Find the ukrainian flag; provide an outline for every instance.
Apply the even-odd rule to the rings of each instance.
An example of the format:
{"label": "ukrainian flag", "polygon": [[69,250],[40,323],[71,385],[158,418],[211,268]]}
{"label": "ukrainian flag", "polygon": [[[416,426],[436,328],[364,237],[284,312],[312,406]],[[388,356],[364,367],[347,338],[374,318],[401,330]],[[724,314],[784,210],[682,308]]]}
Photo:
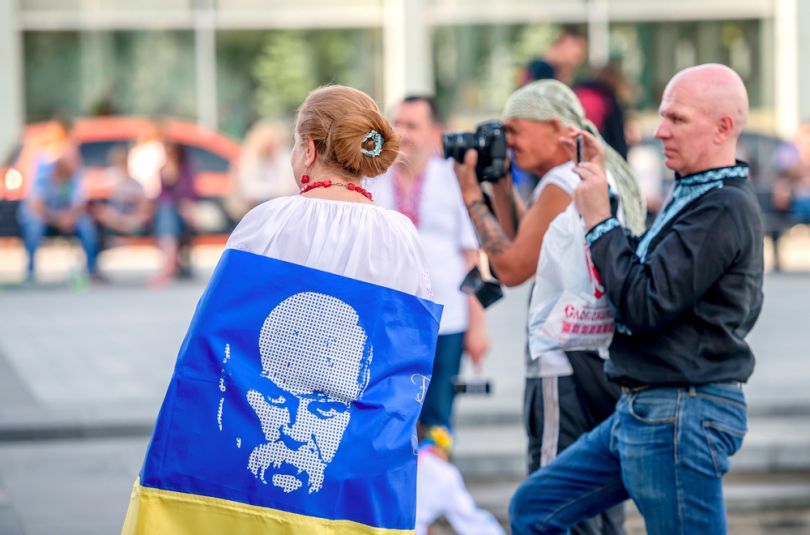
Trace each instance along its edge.
{"label": "ukrainian flag", "polygon": [[411,533],[414,529],[417,450],[415,424],[430,374],[442,307],[403,292],[238,250],[225,251],[197,308],[180,351],[139,478],[135,483],[122,534],[285,534],[307,535],[342,534],[387,535]]}

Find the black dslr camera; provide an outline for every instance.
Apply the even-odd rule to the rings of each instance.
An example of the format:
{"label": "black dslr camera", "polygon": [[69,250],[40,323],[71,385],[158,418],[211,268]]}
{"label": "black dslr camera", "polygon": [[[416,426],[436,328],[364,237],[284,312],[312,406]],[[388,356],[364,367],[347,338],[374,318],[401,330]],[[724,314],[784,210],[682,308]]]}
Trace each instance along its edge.
{"label": "black dslr camera", "polygon": [[463,164],[465,152],[469,149],[475,149],[479,155],[475,171],[479,182],[497,182],[507,173],[507,147],[505,131],[501,122],[496,120],[489,120],[478,124],[474,132],[454,132],[442,134],[442,144],[445,157],[451,157]]}

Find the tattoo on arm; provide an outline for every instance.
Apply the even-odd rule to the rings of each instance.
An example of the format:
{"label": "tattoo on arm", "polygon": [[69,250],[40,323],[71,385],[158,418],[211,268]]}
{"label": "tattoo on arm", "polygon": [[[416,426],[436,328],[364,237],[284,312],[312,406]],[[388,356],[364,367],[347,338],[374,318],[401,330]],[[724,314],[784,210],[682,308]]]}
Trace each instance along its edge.
{"label": "tattoo on arm", "polygon": [[468,206],[469,212],[473,223],[482,249],[489,255],[496,255],[504,252],[510,246],[510,241],[499,224],[495,217],[489,210],[482,200],[476,200]]}

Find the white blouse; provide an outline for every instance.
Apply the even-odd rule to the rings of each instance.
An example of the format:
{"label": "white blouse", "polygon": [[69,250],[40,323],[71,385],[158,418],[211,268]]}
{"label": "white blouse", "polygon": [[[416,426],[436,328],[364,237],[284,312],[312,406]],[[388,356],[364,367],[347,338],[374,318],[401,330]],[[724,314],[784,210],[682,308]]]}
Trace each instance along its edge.
{"label": "white blouse", "polygon": [[432,300],[429,275],[415,227],[408,218],[394,211],[371,204],[337,201],[296,195],[270,200],[256,207],[245,216],[230,236],[226,247],[262,255],[383,286]]}

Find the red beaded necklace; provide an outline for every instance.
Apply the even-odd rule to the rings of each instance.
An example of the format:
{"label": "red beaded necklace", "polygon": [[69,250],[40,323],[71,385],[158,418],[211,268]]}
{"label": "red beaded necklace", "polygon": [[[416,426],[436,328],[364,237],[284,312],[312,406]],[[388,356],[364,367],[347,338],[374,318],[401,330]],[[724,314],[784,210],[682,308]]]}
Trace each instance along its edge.
{"label": "red beaded necklace", "polygon": [[334,186],[343,187],[350,191],[354,191],[364,196],[371,201],[373,201],[372,194],[362,187],[352,183],[332,182],[331,180],[317,181],[310,183],[310,177],[307,175],[303,175],[301,181],[305,186],[300,189],[300,195],[319,187],[328,188]]}

